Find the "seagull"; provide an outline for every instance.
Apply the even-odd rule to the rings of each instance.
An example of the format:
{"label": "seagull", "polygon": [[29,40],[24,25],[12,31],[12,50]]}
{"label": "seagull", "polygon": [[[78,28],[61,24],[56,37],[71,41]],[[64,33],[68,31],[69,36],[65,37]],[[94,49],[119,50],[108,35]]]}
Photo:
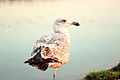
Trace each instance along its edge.
{"label": "seagull", "polygon": [[42,37],[38,39],[35,43],[35,45],[31,54],[32,57],[24,62],[24,63],[28,63],[29,65],[34,67],[40,70],[45,71],[49,68],[53,68],[54,70],[53,76],[53,80],[55,80],[56,76],[56,70],[60,67],[64,65],[68,61],[70,54],[70,37],[69,33],[66,28],[69,26],[73,25],[77,26],[81,25],[77,22],[70,22],[65,19],[61,18],[57,18],[59,19],[56,19],[53,25],[53,28],[54,32],[50,34],[42,36]]}

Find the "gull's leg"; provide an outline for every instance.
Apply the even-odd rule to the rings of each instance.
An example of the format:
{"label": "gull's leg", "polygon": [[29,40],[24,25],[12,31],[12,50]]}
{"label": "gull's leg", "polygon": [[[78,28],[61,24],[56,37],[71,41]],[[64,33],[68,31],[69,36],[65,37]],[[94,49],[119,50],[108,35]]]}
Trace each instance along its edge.
{"label": "gull's leg", "polygon": [[53,80],[55,80],[56,76],[56,71],[57,69],[56,68],[54,69]]}

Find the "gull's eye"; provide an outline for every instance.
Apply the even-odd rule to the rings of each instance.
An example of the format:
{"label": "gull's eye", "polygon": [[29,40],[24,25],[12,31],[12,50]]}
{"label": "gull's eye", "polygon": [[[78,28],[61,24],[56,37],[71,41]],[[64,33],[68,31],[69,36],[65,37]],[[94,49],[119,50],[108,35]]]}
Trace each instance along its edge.
{"label": "gull's eye", "polygon": [[62,20],[61,22],[66,22],[66,20]]}

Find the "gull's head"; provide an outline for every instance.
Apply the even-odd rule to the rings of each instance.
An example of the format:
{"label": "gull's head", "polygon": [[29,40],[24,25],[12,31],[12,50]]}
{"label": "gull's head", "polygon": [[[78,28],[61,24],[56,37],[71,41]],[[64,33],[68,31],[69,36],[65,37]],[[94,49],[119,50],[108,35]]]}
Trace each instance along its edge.
{"label": "gull's head", "polygon": [[54,25],[53,29],[54,27],[54,31],[60,31],[60,29],[62,29],[72,25],[78,26],[81,25],[77,22],[68,21],[68,20],[61,18],[57,18],[59,19],[55,20]]}
{"label": "gull's head", "polygon": [[62,18],[57,18],[59,19],[55,20],[54,26],[65,27],[72,25],[78,26],[81,25],[77,22],[72,22]]}

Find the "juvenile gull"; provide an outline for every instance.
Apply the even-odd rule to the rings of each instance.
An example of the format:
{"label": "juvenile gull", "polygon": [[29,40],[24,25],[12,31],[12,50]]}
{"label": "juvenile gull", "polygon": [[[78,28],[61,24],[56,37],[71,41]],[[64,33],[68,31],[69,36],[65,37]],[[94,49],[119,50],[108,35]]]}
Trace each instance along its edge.
{"label": "juvenile gull", "polygon": [[34,49],[33,47],[33,52],[31,53],[32,57],[23,63],[27,63],[32,66],[35,67],[40,70],[45,71],[49,68],[53,68],[54,69],[53,80],[55,80],[56,74],[57,67],[58,68],[62,66],[68,61],[70,54],[70,48],[69,50],[70,44],[70,37],[69,33],[66,28],[67,27],[71,25],[79,26],[79,23],[75,22],[70,22],[64,19],[60,18],[58,19],[54,22],[53,28],[54,32],[54,33],[49,34],[41,37],[41,38],[37,40]]}

